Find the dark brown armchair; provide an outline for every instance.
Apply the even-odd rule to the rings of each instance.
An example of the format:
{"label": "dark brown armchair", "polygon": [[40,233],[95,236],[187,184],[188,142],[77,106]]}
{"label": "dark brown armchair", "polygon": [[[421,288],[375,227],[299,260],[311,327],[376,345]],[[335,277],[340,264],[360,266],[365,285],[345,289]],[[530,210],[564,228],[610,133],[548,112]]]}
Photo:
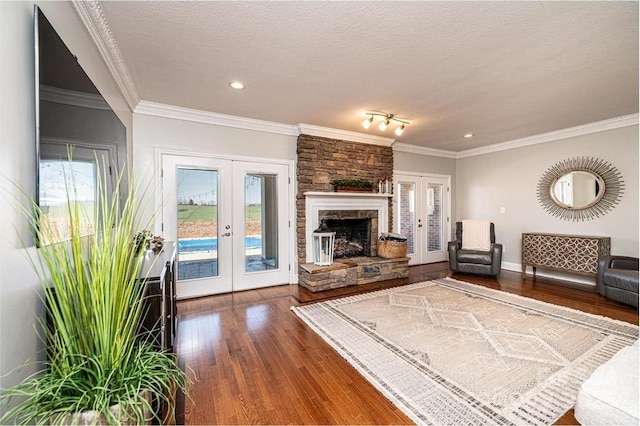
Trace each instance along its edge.
{"label": "dark brown armchair", "polygon": [[448,242],[448,248],[450,269],[455,272],[459,272],[492,276],[498,276],[501,271],[501,267],[502,253],[503,249],[502,244],[495,242],[495,235],[494,224],[490,223],[489,235],[490,237],[490,248],[486,251],[464,249],[463,240],[463,222],[456,222],[455,241]]}
{"label": "dark brown armchair", "polygon": [[598,259],[598,268],[596,281],[599,294],[615,301],[633,306],[638,308],[639,302],[639,259],[634,257],[613,256],[603,256]]}

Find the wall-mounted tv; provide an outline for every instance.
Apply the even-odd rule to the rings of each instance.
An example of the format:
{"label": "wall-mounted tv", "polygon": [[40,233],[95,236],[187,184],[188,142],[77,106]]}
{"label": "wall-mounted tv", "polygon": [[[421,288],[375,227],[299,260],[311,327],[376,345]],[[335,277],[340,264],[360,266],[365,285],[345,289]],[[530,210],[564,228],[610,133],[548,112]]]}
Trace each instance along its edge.
{"label": "wall-mounted tv", "polygon": [[[49,226],[42,226],[41,230],[51,229],[38,244],[49,244],[69,238],[68,224],[65,218],[68,203],[79,203],[92,212],[96,198],[97,176],[106,176],[111,189],[126,161],[126,129],[92,82],[38,6],[35,6],[34,17],[35,46],[36,142],[37,165],[36,200],[42,211],[39,221],[46,221]],[[97,231],[89,216],[83,227],[87,234]],[[67,190],[72,181],[76,194],[69,194]],[[73,151],[71,162],[67,151],[71,147]]]}

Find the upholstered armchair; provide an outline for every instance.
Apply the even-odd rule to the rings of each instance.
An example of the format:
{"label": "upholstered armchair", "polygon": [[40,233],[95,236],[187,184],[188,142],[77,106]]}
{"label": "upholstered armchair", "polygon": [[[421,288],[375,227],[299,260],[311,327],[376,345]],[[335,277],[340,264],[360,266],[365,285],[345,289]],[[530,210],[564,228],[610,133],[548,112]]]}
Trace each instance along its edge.
{"label": "upholstered armchair", "polygon": [[615,301],[633,306],[638,308],[639,302],[639,266],[640,262],[638,258],[625,256],[613,256],[603,256],[598,259],[598,268],[596,281],[599,294]]}
{"label": "upholstered armchair", "polygon": [[[450,269],[455,272],[459,272],[492,276],[498,276],[501,271],[502,252],[503,248],[501,244],[495,242],[495,238],[494,223],[487,221],[465,221],[461,222],[456,222],[455,241],[449,241],[448,246]],[[465,232],[462,225],[466,225],[469,229]]]}

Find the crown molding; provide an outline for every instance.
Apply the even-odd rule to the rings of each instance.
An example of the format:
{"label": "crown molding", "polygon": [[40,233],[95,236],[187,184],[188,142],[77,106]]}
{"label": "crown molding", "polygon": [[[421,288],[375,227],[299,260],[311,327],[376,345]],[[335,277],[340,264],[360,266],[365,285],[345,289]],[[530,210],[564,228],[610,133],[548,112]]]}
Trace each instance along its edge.
{"label": "crown molding", "polygon": [[91,109],[111,111],[111,108],[101,95],[75,91],[44,85],[40,85],[39,91],[40,95],[40,100],[55,103]]}
{"label": "crown molding", "polygon": [[402,143],[396,143],[392,146],[394,151],[402,152],[439,157],[457,159],[457,153],[453,151],[443,150],[413,145]]}
{"label": "crown molding", "polygon": [[395,143],[395,139],[371,135],[355,132],[304,124],[300,123],[298,126],[299,133],[314,136],[323,137],[340,140],[384,146],[390,146]]}
{"label": "crown molding", "polygon": [[134,113],[222,126],[292,136],[303,134],[334,139],[385,146],[392,146],[394,151],[439,157],[457,159],[470,157],[559,140],[566,138],[594,133],[607,130],[635,125],[639,124],[639,114],[633,114],[542,134],[500,143],[485,147],[457,152],[424,147],[402,143],[396,143],[395,139],[336,129],[306,124],[291,125],[193,109],[146,101],[140,101],[134,109]]}
{"label": "crown molding", "polygon": [[243,117],[223,114],[157,103],[146,101],[140,101],[133,113],[161,117],[182,120],[242,129],[266,132],[291,136],[298,136],[298,131],[297,126],[247,118]]}
{"label": "crown molding", "polygon": [[102,9],[98,1],[79,1],[75,0],[71,2],[75,10],[92,39],[115,81],[126,101],[132,111],[140,101],[140,99],[130,74],[107,22]]}
{"label": "crown molding", "polygon": [[503,151],[527,146],[555,141],[567,138],[595,133],[608,130],[636,125],[639,125],[639,113],[623,116],[573,127],[551,132],[513,140],[484,147],[457,152],[456,158],[464,158]]}
{"label": "crown molding", "polygon": [[193,109],[146,101],[139,101],[133,113],[215,125],[292,136],[303,134],[377,145],[390,146],[394,143],[394,139],[381,137],[305,124],[291,125],[242,117]]}

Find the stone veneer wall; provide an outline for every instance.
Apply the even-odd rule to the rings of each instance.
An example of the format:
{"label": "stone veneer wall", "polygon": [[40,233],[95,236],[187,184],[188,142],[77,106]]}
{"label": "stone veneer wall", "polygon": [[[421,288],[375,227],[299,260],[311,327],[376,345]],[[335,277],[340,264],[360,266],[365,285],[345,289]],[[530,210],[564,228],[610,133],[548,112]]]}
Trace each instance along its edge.
{"label": "stone veneer wall", "polygon": [[[301,264],[306,262],[306,242],[305,229],[306,225],[305,210],[305,198],[304,193],[310,191],[333,192],[332,180],[342,178],[369,180],[376,186],[377,181],[393,175],[393,149],[388,147],[301,134],[298,138],[297,145],[297,191],[296,200],[297,222],[297,247],[298,259]],[[393,216],[392,201],[390,197],[389,202],[389,220],[388,229],[392,230]]]}

